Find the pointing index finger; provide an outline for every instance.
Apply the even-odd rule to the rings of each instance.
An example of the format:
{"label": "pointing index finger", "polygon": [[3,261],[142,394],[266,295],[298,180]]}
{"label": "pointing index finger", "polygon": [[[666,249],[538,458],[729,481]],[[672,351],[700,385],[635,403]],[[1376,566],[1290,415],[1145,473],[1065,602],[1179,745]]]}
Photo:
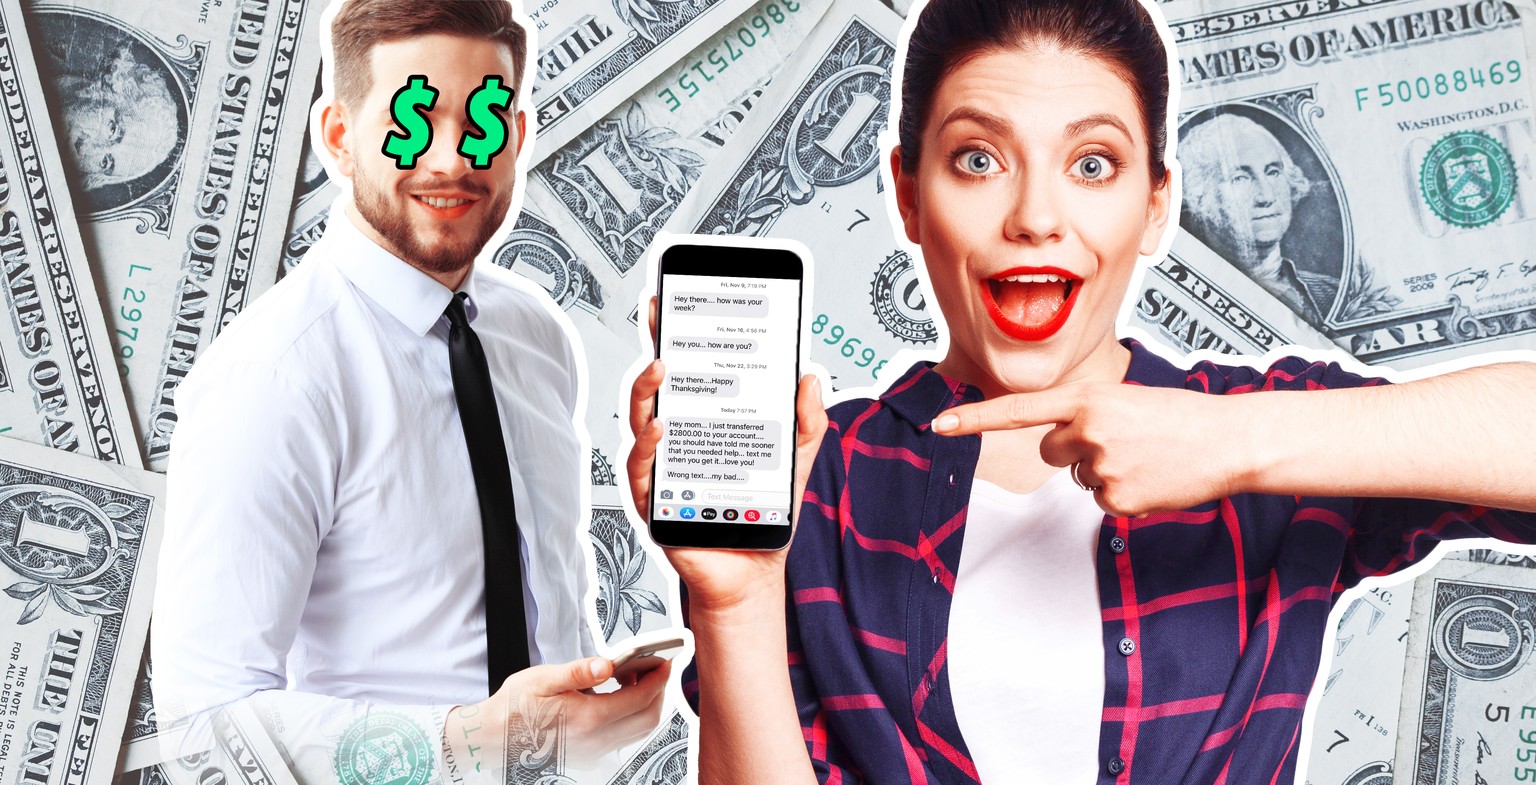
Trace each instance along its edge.
{"label": "pointing index finger", "polygon": [[1080,399],[1070,387],[1059,387],[1035,392],[1009,394],[990,400],[955,407],[944,412],[931,423],[934,432],[949,436],[957,436],[984,432],[1024,428],[1050,424],[1068,424],[1079,415]]}

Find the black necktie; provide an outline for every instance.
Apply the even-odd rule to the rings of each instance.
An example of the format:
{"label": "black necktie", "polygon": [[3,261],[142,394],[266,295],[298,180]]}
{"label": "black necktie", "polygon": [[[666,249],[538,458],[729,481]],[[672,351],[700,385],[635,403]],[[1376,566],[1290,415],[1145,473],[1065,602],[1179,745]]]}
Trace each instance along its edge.
{"label": "black necktie", "polygon": [[451,374],[480,507],[485,558],[486,616],[489,691],[495,693],[507,676],[530,666],[523,597],[520,547],[509,464],[492,383],[484,351],[478,337],[469,326],[464,304],[468,294],[456,293],[444,313],[451,325],[448,339]]}

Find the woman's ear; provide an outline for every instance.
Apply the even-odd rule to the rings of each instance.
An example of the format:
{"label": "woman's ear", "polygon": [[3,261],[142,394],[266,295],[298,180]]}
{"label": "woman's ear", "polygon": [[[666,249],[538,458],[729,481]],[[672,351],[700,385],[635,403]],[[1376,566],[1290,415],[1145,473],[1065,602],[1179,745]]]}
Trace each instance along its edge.
{"label": "woman's ear", "polygon": [[1170,217],[1171,196],[1175,187],[1174,180],[1177,171],[1171,167],[1166,170],[1161,186],[1153,189],[1149,195],[1146,224],[1139,246],[1139,253],[1144,256],[1150,256],[1156,252]]}
{"label": "woman's ear", "polygon": [[890,159],[891,179],[894,186],[897,204],[906,235],[912,244],[920,244],[920,235],[917,217],[917,186],[915,173],[909,174],[902,170],[902,150],[899,145],[892,148]]}
{"label": "woman's ear", "polygon": [[354,160],[350,152],[351,138],[348,118],[345,108],[337,101],[333,101],[322,109],[321,118],[322,142],[335,160],[338,174],[351,179],[354,173]]}

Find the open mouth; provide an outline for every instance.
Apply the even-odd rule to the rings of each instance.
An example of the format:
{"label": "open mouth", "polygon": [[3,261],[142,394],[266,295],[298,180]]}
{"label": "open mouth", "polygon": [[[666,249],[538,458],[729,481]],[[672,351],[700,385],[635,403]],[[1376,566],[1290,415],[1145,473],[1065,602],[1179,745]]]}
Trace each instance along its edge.
{"label": "open mouth", "polygon": [[1071,273],[1057,268],[1015,268],[979,281],[981,295],[989,315],[1002,332],[1018,340],[1039,341],[1053,336],[1066,321],[1083,283],[1082,279]]}
{"label": "open mouth", "polygon": [[469,210],[478,200],[473,198],[449,197],[419,194],[411,194],[412,199],[418,203],[430,209],[432,213],[444,218],[455,218],[461,216]]}

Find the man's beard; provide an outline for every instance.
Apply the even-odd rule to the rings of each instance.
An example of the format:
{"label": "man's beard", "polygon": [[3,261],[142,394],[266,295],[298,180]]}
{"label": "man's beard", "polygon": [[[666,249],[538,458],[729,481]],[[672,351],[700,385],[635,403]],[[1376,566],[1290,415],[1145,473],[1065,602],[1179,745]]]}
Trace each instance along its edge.
{"label": "man's beard", "polygon": [[[495,201],[481,207],[481,221],[463,241],[449,240],[430,245],[423,242],[413,230],[407,211],[411,208],[405,201],[395,202],[389,199],[383,188],[377,187],[372,179],[359,170],[359,176],[353,178],[353,199],[359,213],[389,245],[388,250],[419,269],[432,274],[453,273],[468,267],[504,221],[509,208],[513,189],[507,188]],[[486,196],[486,188],[474,182],[426,178],[420,181],[407,180],[400,183],[398,189],[404,200],[415,199],[408,193],[413,190],[450,190],[463,192],[480,199]]]}

